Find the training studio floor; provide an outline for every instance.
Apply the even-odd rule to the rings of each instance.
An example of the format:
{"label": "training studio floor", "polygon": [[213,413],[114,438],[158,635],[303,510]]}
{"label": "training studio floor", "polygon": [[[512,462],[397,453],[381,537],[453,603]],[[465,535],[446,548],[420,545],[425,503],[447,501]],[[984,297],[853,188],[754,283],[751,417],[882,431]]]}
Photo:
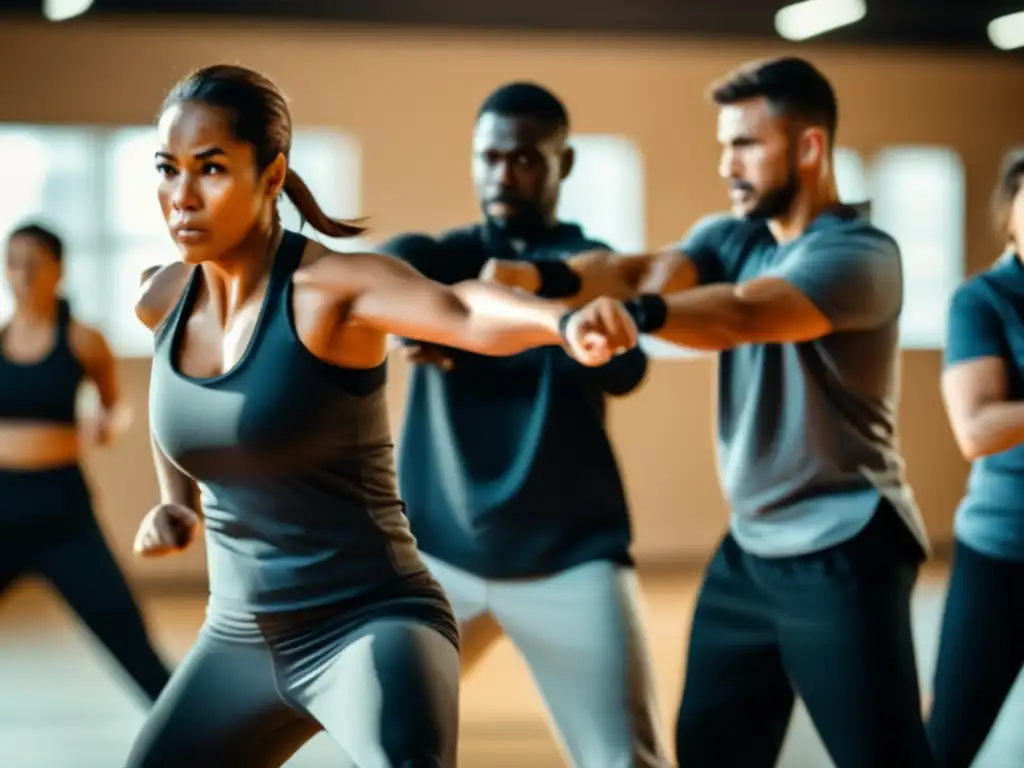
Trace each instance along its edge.
{"label": "training studio floor", "polygon": [[[119,768],[145,714],[101,653],[44,587],[24,582],[5,598],[0,614],[0,768]],[[524,667],[507,641],[500,642],[463,686],[460,768],[552,768],[565,765],[547,729],[541,702]],[[682,674],[682,650],[699,576],[696,572],[642,574],[651,647],[659,675],[659,693],[668,735]],[[151,629],[169,657],[176,660],[186,652],[203,617],[203,595],[142,595]],[[934,659],[946,577],[945,568],[936,564],[923,575],[916,596],[914,610],[920,664],[926,689]],[[1018,684],[975,768],[1018,768],[1024,764],[1024,684]],[[784,768],[827,768],[831,766],[803,709],[798,708],[779,767]],[[333,768],[346,764],[339,750],[322,734],[309,743],[287,764],[288,768]]]}

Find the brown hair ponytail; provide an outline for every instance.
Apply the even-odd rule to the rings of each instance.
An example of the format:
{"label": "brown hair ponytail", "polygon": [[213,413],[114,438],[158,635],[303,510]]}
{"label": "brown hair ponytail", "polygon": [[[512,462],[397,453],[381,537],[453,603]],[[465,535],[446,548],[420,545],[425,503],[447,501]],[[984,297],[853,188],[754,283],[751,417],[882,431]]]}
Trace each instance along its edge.
{"label": "brown hair ponytail", "polygon": [[[291,117],[285,97],[272,81],[256,71],[236,65],[213,65],[194,72],[178,83],[166,97],[162,112],[177,103],[195,102],[226,110],[231,117],[233,133],[237,139],[253,146],[257,171],[261,173],[280,155],[289,156],[292,142],[292,126]],[[331,218],[321,208],[306,184],[293,170],[289,169],[285,178],[283,191],[296,208],[303,219],[319,232],[333,238],[356,237],[368,231],[356,222]]]}
{"label": "brown hair ponytail", "polygon": [[368,230],[353,221],[332,218],[325,213],[317,202],[312,192],[298,174],[289,167],[286,175],[283,191],[298,211],[303,220],[307,222],[319,232],[333,238],[355,237],[363,234]]}

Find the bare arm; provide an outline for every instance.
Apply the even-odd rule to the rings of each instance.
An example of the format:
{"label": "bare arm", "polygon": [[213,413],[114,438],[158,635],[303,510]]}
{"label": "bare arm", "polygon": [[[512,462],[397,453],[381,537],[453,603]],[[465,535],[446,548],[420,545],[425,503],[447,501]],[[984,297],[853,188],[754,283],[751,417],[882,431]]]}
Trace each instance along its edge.
{"label": "bare arm", "polygon": [[147,268],[141,275],[141,286],[135,309],[136,317],[150,330],[156,331],[169,315],[180,298],[185,288],[194,268],[182,262],[173,262],[163,266]]}
{"label": "bare arm", "polygon": [[948,418],[962,456],[969,461],[1008,450],[1024,443],[1024,402],[1007,401],[1006,364],[1002,358],[986,357],[958,364],[945,371],[942,377],[942,393]]}
{"label": "bare arm", "polygon": [[696,349],[723,350],[750,343],[796,343],[817,339],[835,332],[868,330],[895,320],[899,315],[902,293],[902,273],[899,250],[891,239],[866,225],[847,229],[834,229],[809,237],[787,251],[771,273],[740,284],[719,283],[661,297],[645,296],[632,302],[635,314],[638,306],[647,317],[637,319],[641,329],[671,342]]}
{"label": "bare arm", "polygon": [[96,330],[76,323],[71,332],[72,344],[77,357],[81,362],[87,376],[96,387],[103,412],[110,412],[117,406],[120,395],[115,360],[104,336]]}
{"label": "bare arm", "polygon": [[989,302],[984,283],[976,279],[961,286],[954,295],[949,310],[944,372],[941,381],[943,399],[952,430],[963,456],[969,461],[1004,451],[1024,443],[1024,402],[1009,400],[1004,324],[998,310]]}
{"label": "bare arm", "polygon": [[629,299],[644,293],[672,293],[692,288],[699,283],[698,269],[693,260],[675,248],[669,247],[657,253],[625,255],[607,251],[588,251],[563,260],[552,260],[533,262],[491,259],[480,274],[483,280],[533,294],[558,299],[572,306],[578,307],[600,296],[622,299]]}
{"label": "bare arm", "polygon": [[750,343],[793,343],[819,338],[833,331],[833,323],[807,296],[786,280],[777,278],[761,278],[737,285],[723,284],[702,287],[664,297],[667,313],[665,322],[653,335],[679,345],[699,350],[723,350]]}
{"label": "bare arm", "polygon": [[627,301],[641,294],[672,294],[690,289],[699,285],[722,282],[728,279],[726,264],[722,256],[730,239],[743,224],[731,215],[714,214],[702,218],[693,225],[681,242],[644,254],[619,254],[606,250],[596,250],[575,255],[563,262],[542,262],[538,265],[512,261],[490,261],[481,276],[507,286],[544,296],[562,298],[576,308],[601,295]]}
{"label": "bare arm", "polygon": [[160,447],[155,437],[151,431],[150,436],[151,450],[162,504],[176,504],[187,508],[199,514],[196,502],[196,486],[193,480],[169,460]]}
{"label": "bare arm", "polygon": [[385,333],[494,356],[509,356],[534,347],[563,344],[558,323],[567,309],[562,305],[477,281],[465,281],[452,286],[446,286],[428,279],[409,265],[390,257],[374,254],[348,255],[340,257],[326,257],[317,279],[332,280],[350,295],[348,319],[372,326]]}
{"label": "bare arm", "polygon": [[74,322],[71,328],[70,337],[74,352],[84,368],[86,376],[96,387],[100,406],[98,414],[88,424],[88,431],[92,440],[99,444],[106,444],[124,432],[131,424],[131,411],[121,400],[115,360],[104,336],[97,330]]}
{"label": "bare arm", "polygon": [[[189,274],[178,262],[164,267],[151,267],[144,271],[141,277],[142,286],[136,310],[139,319],[151,329],[159,327],[179,298]],[[169,460],[150,431],[151,451],[161,499],[163,504],[179,504],[199,514],[196,503],[196,487],[194,481]]]}

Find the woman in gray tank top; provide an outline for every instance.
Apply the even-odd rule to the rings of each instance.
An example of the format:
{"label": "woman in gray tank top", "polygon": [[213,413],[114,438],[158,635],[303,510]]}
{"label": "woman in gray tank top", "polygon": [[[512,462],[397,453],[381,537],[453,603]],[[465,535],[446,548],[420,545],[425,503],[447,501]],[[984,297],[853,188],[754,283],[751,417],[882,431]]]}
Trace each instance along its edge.
{"label": "woman in gray tank top", "polygon": [[[279,766],[316,732],[326,730],[361,768],[454,767],[458,718],[458,632],[446,598],[420,559],[397,492],[384,391],[387,334],[497,355],[511,355],[535,346],[563,344],[579,361],[595,366],[636,343],[635,328],[618,303],[609,300],[601,322],[584,327],[570,321],[562,306],[473,281],[446,288],[398,261],[375,254],[339,254],[280,227],[275,200],[283,191],[311,226],[332,238],[359,235],[361,227],[327,217],[288,163],[292,125],[284,98],[268,79],[241,67],[216,66],[197,71],[171,90],[159,119],[159,200],[182,259],[147,277],[136,314],[155,334],[149,419],[162,499],[141,524],[135,548],[143,555],[160,555],[186,546],[203,523],[208,551],[210,602],[200,637],[155,705],[127,760],[129,768],[194,765],[254,768]],[[201,505],[194,505],[193,481],[201,491]]]}

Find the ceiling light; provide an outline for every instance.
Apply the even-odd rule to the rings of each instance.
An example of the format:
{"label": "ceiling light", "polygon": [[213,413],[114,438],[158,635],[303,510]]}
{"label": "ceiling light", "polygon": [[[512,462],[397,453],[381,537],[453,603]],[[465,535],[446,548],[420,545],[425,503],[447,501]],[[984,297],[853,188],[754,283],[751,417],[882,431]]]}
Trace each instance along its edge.
{"label": "ceiling light", "polygon": [[82,14],[92,6],[94,0],[43,0],[43,13],[46,19],[54,22],[67,20]]}
{"label": "ceiling light", "polygon": [[1011,50],[1024,46],[1024,12],[1018,12],[993,19],[988,25],[987,29],[988,37],[995,47],[1004,50]]}
{"label": "ceiling light", "polygon": [[835,29],[853,24],[863,19],[866,14],[866,0],[803,0],[780,9],[776,14],[775,24],[778,34],[785,39],[797,41],[805,40]]}

